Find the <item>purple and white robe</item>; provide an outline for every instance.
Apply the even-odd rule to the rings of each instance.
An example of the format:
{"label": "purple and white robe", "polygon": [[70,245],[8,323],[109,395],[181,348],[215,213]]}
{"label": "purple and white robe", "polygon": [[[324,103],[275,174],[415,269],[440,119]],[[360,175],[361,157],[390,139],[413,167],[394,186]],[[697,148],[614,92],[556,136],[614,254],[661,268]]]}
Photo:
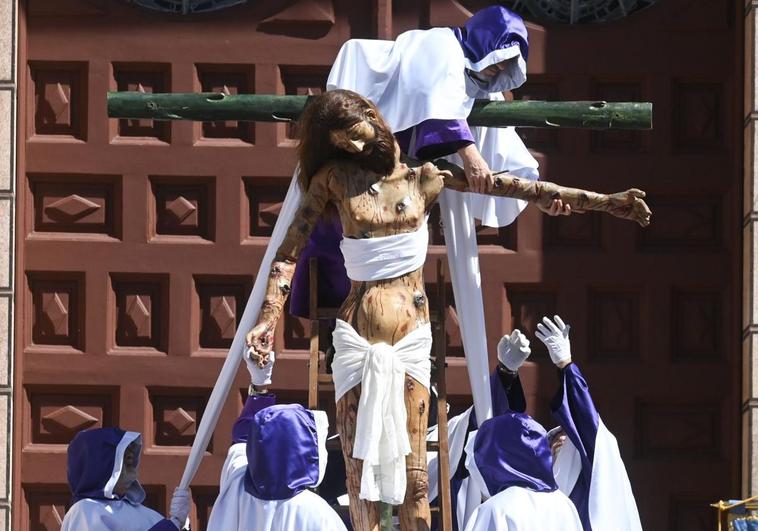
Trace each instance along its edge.
{"label": "purple and white robe", "polygon": [[585,531],[641,531],[642,527],[632,489],[621,457],[616,439],[608,430],[597,412],[586,381],[576,364],[571,363],[562,370],[560,387],[551,404],[554,418],[564,430],[568,438],[555,456],[554,473],[559,487],[574,503],[581,518]]}

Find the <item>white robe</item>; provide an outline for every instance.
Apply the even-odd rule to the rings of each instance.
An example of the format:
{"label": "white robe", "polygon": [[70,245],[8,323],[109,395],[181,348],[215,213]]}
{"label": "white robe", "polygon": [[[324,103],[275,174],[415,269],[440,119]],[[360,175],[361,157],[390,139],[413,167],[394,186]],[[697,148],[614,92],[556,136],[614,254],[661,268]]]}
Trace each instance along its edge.
{"label": "white robe", "polygon": [[165,518],[155,511],[142,505],[133,505],[124,500],[100,500],[85,498],[75,503],[66,514],[60,531],[146,531]]}
{"label": "white robe", "polygon": [[[574,506],[567,496],[558,490],[551,492],[536,492],[520,487],[510,487],[488,499],[473,512],[464,531],[582,531],[582,525]],[[610,528],[602,531],[616,531]]]}
{"label": "white robe", "polygon": [[337,513],[320,497],[311,491],[305,490],[286,500],[262,500],[254,497],[245,490],[244,481],[248,463],[245,443],[237,443],[230,447],[222,472],[219,496],[214,504],[206,531],[346,531],[346,528]]}
{"label": "white robe", "polygon": [[[588,504],[590,523],[594,531],[609,529],[616,531],[641,531],[642,527],[631,485],[615,438],[600,419],[595,440]],[[567,495],[571,494],[582,470],[581,456],[574,445],[568,437],[557,454],[553,469],[559,489]]]}

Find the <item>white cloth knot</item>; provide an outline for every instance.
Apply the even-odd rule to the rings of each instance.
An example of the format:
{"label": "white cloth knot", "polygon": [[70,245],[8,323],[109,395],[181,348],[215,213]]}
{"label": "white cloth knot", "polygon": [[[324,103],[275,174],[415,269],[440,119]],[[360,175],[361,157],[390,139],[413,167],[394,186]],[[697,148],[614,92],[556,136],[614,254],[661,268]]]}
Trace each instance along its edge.
{"label": "white cloth knot", "polygon": [[357,414],[355,438],[352,457],[363,460],[360,497],[372,501],[380,500],[395,505],[401,504],[405,498],[406,482],[405,457],[411,452],[406,424],[407,416],[404,399],[404,378],[406,373],[418,381],[428,389],[430,376],[431,327],[428,323],[412,331],[393,346],[383,343],[369,344],[367,340],[358,335],[349,324],[339,319],[333,334],[335,355],[332,367],[337,401],[351,388],[361,383],[362,387]]}

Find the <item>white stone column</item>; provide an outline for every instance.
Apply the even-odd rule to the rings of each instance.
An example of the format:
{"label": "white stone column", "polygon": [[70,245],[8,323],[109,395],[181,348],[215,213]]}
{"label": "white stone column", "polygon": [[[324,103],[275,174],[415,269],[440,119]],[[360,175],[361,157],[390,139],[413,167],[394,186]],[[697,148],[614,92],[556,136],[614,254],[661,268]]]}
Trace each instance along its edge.
{"label": "white stone column", "polygon": [[758,295],[758,192],[758,175],[756,163],[758,131],[758,75],[755,70],[757,49],[756,42],[756,24],[758,20],[758,1],[745,0],[744,33],[745,50],[744,59],[744,118],[744,173],[743,190],[744,194],[743,219],[743,305],[742,424],[742,494],[746,497],[758,494]]}
{"label": "white stone column", "polygon": [[14,275],[14,250],[15,206],[17,79],[17,18],[18,6],[16,0],[0,0],[0,7],[0,530],[7,531],[11,530],[11,503],[12,399],[12,378]]}

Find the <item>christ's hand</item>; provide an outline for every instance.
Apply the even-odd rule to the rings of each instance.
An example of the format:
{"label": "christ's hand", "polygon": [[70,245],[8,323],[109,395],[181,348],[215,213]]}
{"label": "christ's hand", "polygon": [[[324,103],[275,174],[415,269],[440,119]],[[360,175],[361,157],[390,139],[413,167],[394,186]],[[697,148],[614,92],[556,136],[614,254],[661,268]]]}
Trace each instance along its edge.
{"label": "christ's hand", "polygon": [[249,349],[249,354],[252,361],[262,368],[268,363],[270,354],[273,348],[273,339],[274,325],[267,322],[261,322],[254,327],[246,336],[246,342]]}

